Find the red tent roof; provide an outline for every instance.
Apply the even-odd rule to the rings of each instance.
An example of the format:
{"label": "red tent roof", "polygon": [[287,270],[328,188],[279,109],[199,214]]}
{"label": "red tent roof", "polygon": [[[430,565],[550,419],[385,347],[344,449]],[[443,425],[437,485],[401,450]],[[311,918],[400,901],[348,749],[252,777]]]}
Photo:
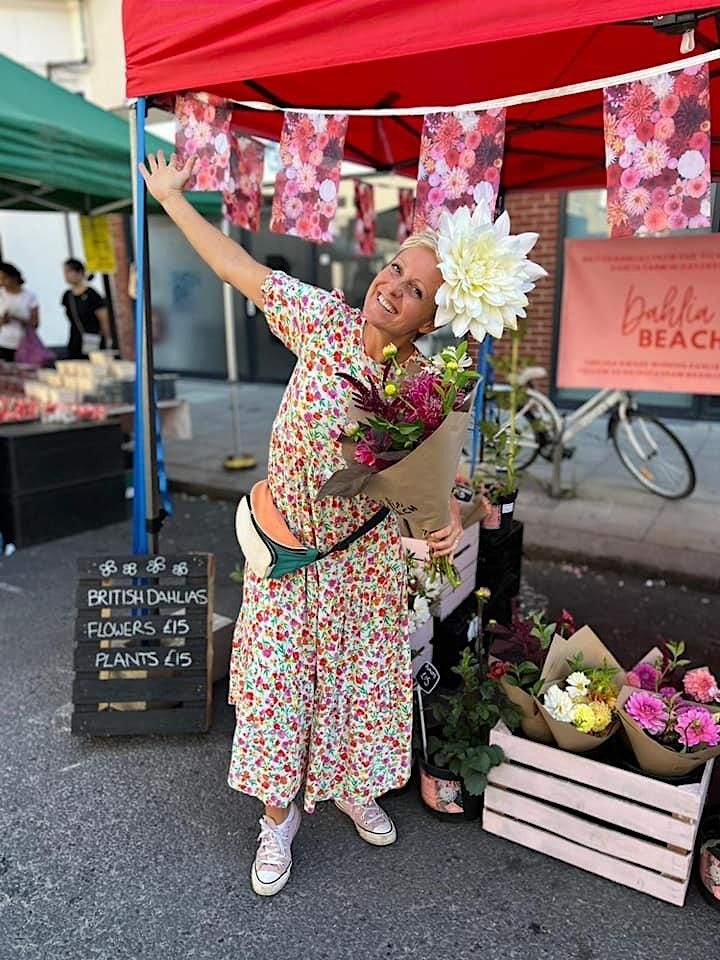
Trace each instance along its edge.
{"label": "red tent roof", "polygon": [[[256,101],[326,110],[377,107],[449,106],[559,87],[680,60],[679,38],[628,21],[675,13],[678,7],[706,11],[720,4],[679,0],[478,0],[247,0],[237,5],[221,0],[196,0],[178,15],[178,4],[165,0],[124,0],[123,12],[127,65],[127,94],[131,97],[201,89],[239,101]],[[509,108],[503,184],[506,188],[604,185],[604,155],[602,137],[602,93],[598,90]],[[350,117],[345,156],[375,166],[414,174],[422,117]],[[283,115],[237,108],[234,119],[249,132],[278,139]],[[696,53],[718,47],[718,18],[704,18],[696,31]],[[720,141],[714,141],[713,176],[720,177]],[[720,129],[720,98],[715,96],[715,129]],[[720,64],[711,63],[711,77],[720,76]]]}

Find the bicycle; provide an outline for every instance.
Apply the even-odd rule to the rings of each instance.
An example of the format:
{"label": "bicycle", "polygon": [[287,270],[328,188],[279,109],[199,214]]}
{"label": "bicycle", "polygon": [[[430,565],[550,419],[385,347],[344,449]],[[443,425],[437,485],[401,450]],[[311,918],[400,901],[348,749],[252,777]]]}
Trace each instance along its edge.
{"label": "bicycle", "polygon": [[[560,472],[562,460],[570,458],[575,450],[568,445],[580,432],[606,413],[612,411],[608,423],[607,435],[626,469],[648,490],[667,499],[681,499],[691,495],[696,483],[695,471],[691,458],[681,442],[665,424],[655,417],[639,409],[632,393],[623,390],[607,388],[599,390],[576,410],[563,416],[550,399],[533,385],[533,381],[548,376],[542,367],[528,367],[517,376],[520,398],[516,416],[516,467],[519,471],[527,469],[539,456],[553,463],[552,495],[561,496]],[[495,396],[510,393],[510,384],[494,384],[490,391],[490,401],[497,408],[494,418],[498,425],[498,435],[509,429],[509,411],[501,404],[495,402]]]}

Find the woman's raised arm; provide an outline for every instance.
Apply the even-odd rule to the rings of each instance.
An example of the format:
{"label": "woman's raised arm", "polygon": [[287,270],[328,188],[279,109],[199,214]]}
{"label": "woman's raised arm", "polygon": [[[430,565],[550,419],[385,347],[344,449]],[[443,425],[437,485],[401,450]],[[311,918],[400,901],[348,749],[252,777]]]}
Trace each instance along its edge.
{"label": "woman's raised arm", "polygon": [[158,151],[157,155],[148,154],[147,167],[140,162],[139,169],[150,193],[163,207],[199,255],[223,281],[229,283],[254,302],[259,309],[263,310],[262,285],[270,270],[250,256],[242,247],[204,219],[184,197],[182,191],[190,176],[194,165],[194,158],[189,158],[183,167],[178,167],[175,154],[166,162],[163,151]]}

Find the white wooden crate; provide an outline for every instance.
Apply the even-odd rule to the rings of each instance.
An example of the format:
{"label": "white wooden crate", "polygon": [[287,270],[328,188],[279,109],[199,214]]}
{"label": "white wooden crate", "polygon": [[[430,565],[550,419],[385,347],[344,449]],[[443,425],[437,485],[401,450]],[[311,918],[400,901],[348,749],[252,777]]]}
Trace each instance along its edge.
{"label": "white wooden crate", "polygon": [[[431,606],[432,615],[442,621],[468,597],[475,588],[475,584],[479,538],[479,524],[475,523],[465,529],[455,552],[454,562],[462,581],[457,588],[453,589],[446,585]],[[428,558],[429,552],[425,540],[404,539],[405,547],[413,553],[416,558],[422,561]]]}
{"label": "white wooden crate", "polygon": [[421,650],[432,643],[434,628],[434,622],[432,617],[429,618],[408,636],[411,648],[415,650]]}
{"label": "white wooden crate", "polygon": [[700,782],[677,786],[513,735],[501,722],[491,732],[490,743],[502,747],[506,761],[491,770],[484,800],[483,827],[486,831],[676,905],[683,906],[690,877],[695,839],[712,772],[713,760],[707,763]]}

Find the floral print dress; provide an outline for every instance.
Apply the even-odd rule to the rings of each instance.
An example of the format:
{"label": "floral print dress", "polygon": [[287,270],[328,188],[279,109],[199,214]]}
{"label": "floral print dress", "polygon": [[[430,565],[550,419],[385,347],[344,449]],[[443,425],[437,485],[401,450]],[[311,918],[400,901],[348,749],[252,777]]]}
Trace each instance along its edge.
{"label": "floral print dress", "polygon": [[[409,779],[412,699],[404,556],[397,521],[392,514],[347,549],[280,579],[260,580],[246,567],[242,608],[235,628],[230,677],[230,699],[237,713],[228,781],[231,787],[278,808],[289,804],[304,783],[304,810],[312,813],[317,802],[337,798],[366,803]],[[304,544],[325,550],[360,526],[382,506],[365,497],[314,499],[328,476],[345,465],[338,439],[347,418],[349,388],[337,375],[347,371],[358,377],[380,379],[382,367],[366,355],[362,339],[363,319],[336,293],[331,294],[273,271],[263,283],[264,310],[270,328],[298,358],[272,429],[269,458],[269,482],[273,498],[291,530]]]}

